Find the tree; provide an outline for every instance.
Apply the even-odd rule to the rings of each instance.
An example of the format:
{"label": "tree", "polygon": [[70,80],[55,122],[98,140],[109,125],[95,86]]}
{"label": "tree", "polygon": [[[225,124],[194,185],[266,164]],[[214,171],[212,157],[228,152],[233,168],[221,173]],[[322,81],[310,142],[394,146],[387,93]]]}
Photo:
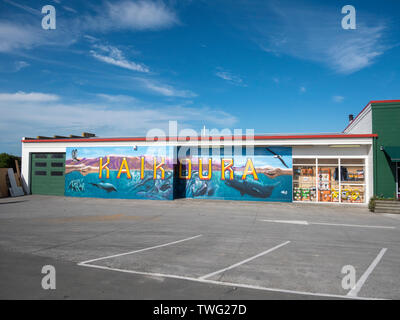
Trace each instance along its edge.
{"label": "tree", "polygon": [[15,160],[21,161],[21,157],[16,156],[5,153],[1,153],[0,156],[0,168],[13,168],[15,172],[16,169],[15,164]]}

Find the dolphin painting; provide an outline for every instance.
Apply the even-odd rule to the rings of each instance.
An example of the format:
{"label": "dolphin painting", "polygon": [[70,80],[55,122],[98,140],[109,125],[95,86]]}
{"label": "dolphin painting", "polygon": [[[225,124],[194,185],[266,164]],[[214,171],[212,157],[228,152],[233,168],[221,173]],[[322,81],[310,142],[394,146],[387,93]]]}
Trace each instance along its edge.
{"label": "dolphin painting", "polygon": [[240,180],[242,179],[234,178],[236,179],[229,180],[225,180],[225,184],[239,191],[241,195],[247,194],[254,197],[261,198],[268,198],[271,196],[272,192],[276,185],[263,185],[260,183],[256,181]]}
{"label": "dolphin painting", "polygon": [[116,187],[110,183],[106,183],[103,181],[99,182],[101,183],[89,183],[92,185],[100,189],[102,189],[109,193],[113,191],[117,191]]}

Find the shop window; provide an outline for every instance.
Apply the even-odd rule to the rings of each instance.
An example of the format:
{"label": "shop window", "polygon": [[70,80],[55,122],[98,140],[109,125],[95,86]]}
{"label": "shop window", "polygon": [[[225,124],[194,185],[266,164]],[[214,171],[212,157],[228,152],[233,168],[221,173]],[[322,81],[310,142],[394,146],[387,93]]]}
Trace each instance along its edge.
{"label": "shop window", "polygon": [[341,201],[344,203],[365,203],[365,172],[364,159],[341,159],[340,178],[341,176]]}
{"label": "shop window", "polygon": [[[316,166],[293,166],[293,184],[294,188],[293,193],[293,201],[316,201]],[[313,160],[311,159],[305,159],[308,160]]]}
{"label": "shop window", "polygon": [[365,203],[366,180],[365,173],[365,159],[359,159],[319,158],[318,159],[296,158],[293,161],[293,201],[300,201],[334,202],[353,203]]}
{"label": "shop window", "polygon": [[338,163],[338,159],[318,159],[318,165],[332,165],[330,164],[334,165],[337,165]]}
{"label": "shop window", "polygon": [[364,166],[354,165],[348,165],[344,166],[341,166],[340,170],[340,174],[341,182],[343,183],[360,184],[364,184],[365,182],[365,173]]}
{"label": "shop window", "polygon": [[346,164],[355,165],[364,165],[364,159],[341,159],[341,163],[342,165]]}
{"label": "shop window", "polygon": [[306,165],[309,164],[314,165],[316,164],[316,160],[315,158],[311,159],[303,158],[294,158],[293,161],[293,165],[298,164],[302,165]]}
{"label": "shop window", "polygon": [[365,201],[365,186],[363,185],[342,185],[341,188],[341,202],[344,203],[364,203]]}
{"label": "shop window", "polygon": [[[339,177],[338,173],[337,166],[320,166],[320,158],[318,162],[319,167],[318,168],[317,182],[318,186],[318,201],[323,202],[339,202]],[[323,160],[328,160],[327,158]]]}

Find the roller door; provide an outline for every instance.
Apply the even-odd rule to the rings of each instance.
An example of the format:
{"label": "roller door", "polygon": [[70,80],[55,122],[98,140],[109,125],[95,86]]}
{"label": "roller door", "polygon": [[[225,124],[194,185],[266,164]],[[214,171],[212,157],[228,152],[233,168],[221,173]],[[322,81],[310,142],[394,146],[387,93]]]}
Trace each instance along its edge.
{"label": "roller door", "polygon": [[31,153],[31,194],[56,195],[64,195],[65,173],[65,153]]}

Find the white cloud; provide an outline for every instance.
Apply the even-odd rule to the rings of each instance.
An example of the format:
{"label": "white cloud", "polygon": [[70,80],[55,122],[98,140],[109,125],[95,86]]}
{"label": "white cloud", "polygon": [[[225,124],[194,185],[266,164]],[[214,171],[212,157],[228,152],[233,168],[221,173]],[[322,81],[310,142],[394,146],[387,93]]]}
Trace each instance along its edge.
{"label": "white cloud", "polygon": [[41,13],[42,12],[38,10],[28,6],[20,4],[10,0],[3,0],[3,1],[21,9],[32,14],[36,15],[40,15]]}
{"label": "white cloud", "polygon": [[168,7],[161,1],[125,1],[113,2],[106,2],[105,6],[99,9],[98,15],[94,16],[86,16],[84,25],[90,29],[101,30],[103,31],[115,29],[121,29],[137,31],[144,30],[156,30],[170,27],[178,23],[178,19],[174,11]]}
{"label": "white cloud", "polygon": [[136,101],[137,100],[133,97],[125,95],[112,95],[100,93],[96,95],[96,96],[106,101],[113,103],[123,103]]}
{"label": "white cloud", "polygon": [[301,86],[299,89],[300,93],[304,93],[308,90],[303,86]]}
{"label": "white cloud", "polygon": [[332,97],[332,99],[334,102],[341,103],[344,99],[344,97],[339,95],[336,95]]}
{"label": "white cloud", "polygon": [[24,68],[29,66],[30,64],[24,61],[16,61],[15,64],[15,70],[18,71],[19,71]]}
{"label": "white cloud", "polygon": [[220,70],[215,73],[216,76],[233,84],[242,86],[246,86],[243,82],[243,80],[238,76],[231,73],[231,72]]}
{"label": "white cloud", "polygon": [[[254,38],[264,51],[278,55],[286,54],[301,59],[313,61],[324,64],[338,73],[349,74],[362,69],[374,63],[378,57],[388,50],[389,46],[385,44],[383,36],[386,30],[385,22],[373,16],[362,15],[363,19],[359,18],[361,11],[357,11],[357,28],[353,30],[343,30],[340,23],[342,16],[340,11],[329,5],[313,7],[292,2],[282,1],[277,5],[272,3],[268,6],[266,11],[260,10],[257,14],[264,15],[264,20],[253,18],[253,31],[256,30]],[[266,26],[264,21],[274,22]]]}
{"label": "white cloud", "polygon": [[75,42],[77,37],[77,32],[73,30],[73,26],[65,25],[57,19],[57,29],[50,32],[41,28],[40,20],[34,19],[30,17],[26,17],[26,22],[18,22],[0,21],[0,52],[11,53],[16,53],[17,50],[21,49],[28,50],[38,46],[68,46]]}
{"label": "white cloud", "polygon": [[53,102],[59,100],[59,96],[52,94],[48,94],[35,92],[27,93],[20,91],[19,92],[13,93],[0,93],[0,102]]}
{"label": "white cloud", "polygon": [[[10,151],[19,152],[20,148],[20,140],[22,136],[52,135],[57,134],[64,135],[77,134],[83,131],[95,132],[99,136],[144,136],[148,130],[155,128],[168,130],[168,120],[177,120],[180,128],[201,128],[204,123],[209,127],[232,127],[237,121],[236,117],[219,109],[202,106],[187,107],[180,105],[155,105],[136,102],[122,103],[117,109],[114,104],[102,103],[87,103],[65,104],[60,97],[60,101],[49,103],[45,100],[32,101],[26,104],[24,99],[0,99],[0,147],[4,150],[6,146]],[[8,97],[16,95],[11,93]]]}
{"label": "white cloud", "polygon": [[65,10],[73,13],[77,13],[78,12],[74,9],[70,7],[66,6],[62,6]]}
{"label": "white cloud", "polygon": [[189,90],[181,90],[177,89],[172,86],[160,83],[152,80],[141,78],[136,78],[146,90],[148,90],[157,94],[169,97],[175,97],[190,98],[195,97],[198,95],[193,92]]}
{"label": "white cloud", "polygon": [[28,25],[21,25],[8,22],[0,22],[0,52],[11,52],[14,50],[19,48],[28,49],[32,47],[38,43],[44,42],[45,40],[39,30],[35,30],[32,26]]}
{"label": "white cloud", "polygon": [[149,68],[143,64],[136,63],[132,61],[127,60],[121,50],[117,48],[112,46],[98,45],[94,45],[93,47],[100,50],[104,55],[94,50],[89,51],[93,57],[100,61],[134,71],[142,72],[147,73],[149,72]]}
{"label": "white cloud", "polygon": [[[17,21],[5,20],[0,20],[0,52],[13,53],[20,49],[29,50],[39,46],[62,46],[66,47],[74,43],[83,35],[88,39],[84,34],[89,31],[104,32],[116,30],[130,30],[134,31],[155,30],[171,27],[179,22],[175,12],[172,8],[168,7],[161,1],[131,1],[125,0],[117,2],[106,1],[101,5],[91,7],[95,11],[90,15],[83,15],[79,17],[69,18],[62,16],[57,16],[57,25],[56,29],[50,32],[41,28],[40,20],[42,16],[41,11],[24,5],[21,5],[11,0],[6,0],[6,2],[27,12],[31,13],[31,15],[25,15]],[[146,66],[114,57],[101,54],[93,51],[93,55],[99,60],[125,68],[143,72],[149,72]],[[71,12],[76,11],[73,8],[64,6],[64,9]],[[92,43],[94,39],[92,36]]]}

